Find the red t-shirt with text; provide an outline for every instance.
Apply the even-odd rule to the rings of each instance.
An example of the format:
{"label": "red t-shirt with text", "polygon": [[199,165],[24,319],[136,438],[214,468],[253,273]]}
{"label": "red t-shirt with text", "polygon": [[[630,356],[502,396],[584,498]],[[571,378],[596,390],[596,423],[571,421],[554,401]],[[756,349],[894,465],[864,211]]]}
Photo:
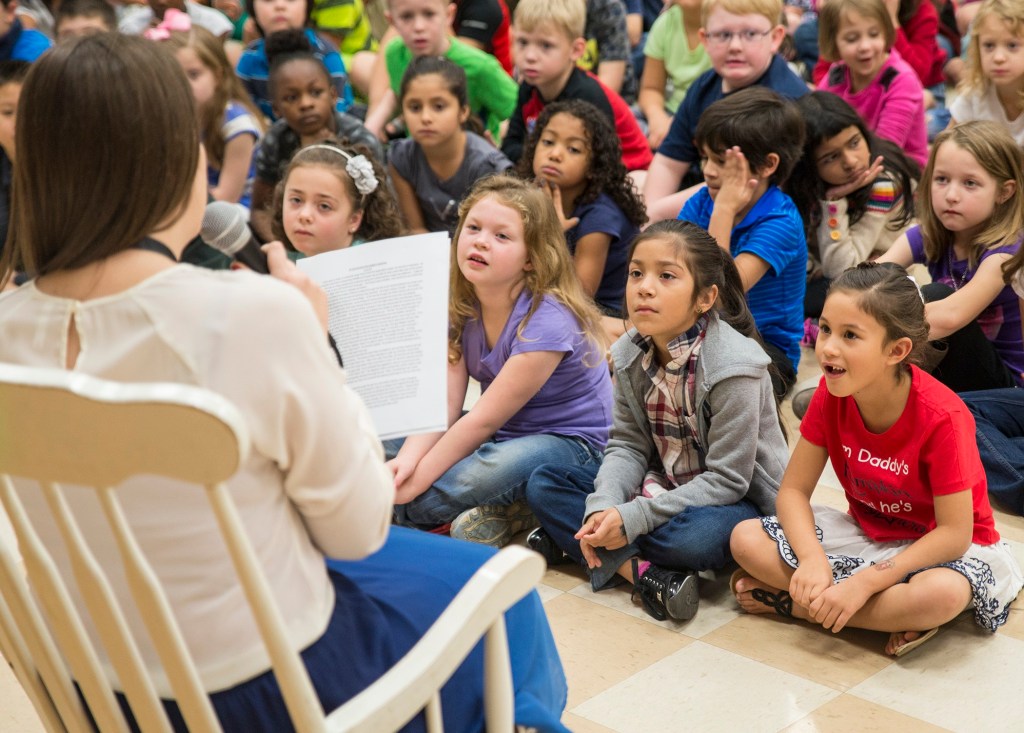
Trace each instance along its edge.
{"label": "red t-shirt with text", "polygon": [[849,501],[849,511],[869,537],[877,541],[916,539],[936,527],[933,497],[968,490],[972,491],[974,528],[972,541],[983,546],[999,541],[987,492],[987,482],[977,448],[974,417],[954,392],[928,374],[912,366],[912,384],[905,410],[893,426],[879,435],[866,429],[853,397],[834,397],[829,393],[822,377],[801,425],[801,434],[813,444],[825,447]]}

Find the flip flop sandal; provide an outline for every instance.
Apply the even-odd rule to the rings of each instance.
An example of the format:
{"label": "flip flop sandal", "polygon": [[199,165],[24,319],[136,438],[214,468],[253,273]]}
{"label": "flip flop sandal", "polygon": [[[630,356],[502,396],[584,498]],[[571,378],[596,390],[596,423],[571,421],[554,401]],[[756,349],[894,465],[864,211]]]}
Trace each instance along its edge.
{"label": "flip flop sandal", "polygon": [[792,618],[793,601],[791,596],[788,591],[781,590],[776,593],[772,593],[761,588],[755,588],[751,590],[751,597],[760,603],[773,609],[777,615],[787,618]]}
{"label": "flip flop sandal", "polygon": [[749,573],[742,568],[735,570],[732,574],[729,581],[730,589],[735,597],[738,593],[736,589],[738,581],[744,578],[752,577]]}
{"label": "flip flop sandal", "polygon": [[[788,591],[780,590],[776,594],[758,587],[750,590],[752,598],[762,604],[771,608],[781,617],[792,618],[793,601]],[[736,586],[738,581],[744,578],[752,577],[750,573],[741,568],[733,573],[730,579],[730,588],[735,597],[738,593]]]}
{"label": "flip flop sandal", "polygon": [[921,633],[919,637],[896,648],[894,654],[897,658],[903,656],[932,638],[938,632],[938,628],[934,628]]}

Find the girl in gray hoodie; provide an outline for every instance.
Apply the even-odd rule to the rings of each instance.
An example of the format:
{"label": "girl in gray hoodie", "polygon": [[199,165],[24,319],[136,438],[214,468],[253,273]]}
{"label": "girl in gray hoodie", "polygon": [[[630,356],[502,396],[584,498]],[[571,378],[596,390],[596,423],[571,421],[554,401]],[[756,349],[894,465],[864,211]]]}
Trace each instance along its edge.
{"label": "girl in gray hoodie", "polygon": [[788,459],[788,448],[771,383],[770,366],[745,301],[740,278],[730,257],[705,230],[686,221],[661,221],[636,238],[629,255],[626,304],[632,327],[611,349],[616,375],[614,426],[599,470],[553,465],[539,467],[531,476],[526,496],[541,525],[527,540],[553,563],[567,555],[588,568],[595,591],[609,585],[619,575],[632,583],[647,612],[654,617],[687,620],[696,613],[698,602],[696,571],[721,568],[730,561],[729,538],[733,526],[746,519],[772,513],[780,481]]}

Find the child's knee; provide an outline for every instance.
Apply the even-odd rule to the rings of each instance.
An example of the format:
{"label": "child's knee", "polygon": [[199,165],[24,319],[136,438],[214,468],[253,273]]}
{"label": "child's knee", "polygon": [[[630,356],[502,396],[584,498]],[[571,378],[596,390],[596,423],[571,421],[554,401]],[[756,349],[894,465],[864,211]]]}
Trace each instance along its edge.
{"label": "child's knee", "polygon": [[939,624],[954,618],[970,606],[973,600],[972,590],[969,581],[962,574],[947,568],[935,568],[924,572],[911,579],[910,586],[915,592],[915,599],[922,609],[926,607]]}
{"label": "child's knee", "polygon": [[742,521],[733,529],[730,538],[730,550],[734,559],[743,566],[743,559],[757,552],[758,545],[763,546],[766,536],[760,519],[755,518]]}

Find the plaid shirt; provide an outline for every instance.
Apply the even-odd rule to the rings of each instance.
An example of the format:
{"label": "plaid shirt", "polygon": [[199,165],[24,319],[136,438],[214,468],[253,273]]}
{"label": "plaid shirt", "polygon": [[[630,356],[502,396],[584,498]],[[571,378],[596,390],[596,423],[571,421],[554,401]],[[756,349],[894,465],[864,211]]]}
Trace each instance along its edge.
{"label": "plaid shirt", "polygon": [[700,317],[693,327],[669,343],[668,348],[672,361],[663,368],[658,364],[652,339],[637,334],[632,339],[643,352],[641,366],[653,383],[645,398],[645,406],[650,425],[651,434],[661,460],[661,468],[649,470],[644,478],[641,495],[651,497],[669,491],[685,483],[704,470],[702,449],[697,438],[696,412],[695,407],[696,367],[708,321],[707,315]]}

